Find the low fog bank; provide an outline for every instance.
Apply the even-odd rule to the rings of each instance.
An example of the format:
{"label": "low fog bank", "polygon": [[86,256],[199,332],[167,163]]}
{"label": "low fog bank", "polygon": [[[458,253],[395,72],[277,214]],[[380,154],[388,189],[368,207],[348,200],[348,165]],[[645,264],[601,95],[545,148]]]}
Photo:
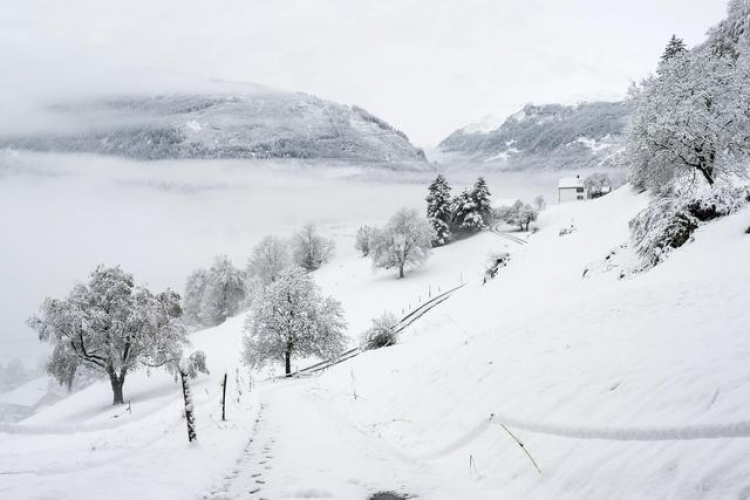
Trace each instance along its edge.
{"label": "low fog bank", "polygon": [[[0,229],[4,242],[0,248],[0,360],[19,358],[32,367],[46,351],[24,323],[46,296],[63,297],[75,282],[84,280],[98,264],[118,264],[135,275],[136,280],[158,290],[169,286],[181,292],[189,271],[209,265],[214,255],[225,253],[238,265],[244,266],[254,244],[268,233],[286,237],[301,225],[312,221],[339,243],[339,256],[352,252],[353,233],[360,224],[381,224],[395,209],[405,206],[423,209],[427,184],[436,173],[402,172],[340,164],[258,161],[180,161],[138,162],[91,155],[49,154],[0,151]],[[543,194],[551,201],[559,173],[488,173],[487,179],[495,199],[528,198]],[[474,181],[479,172],[470,170],[445,173],[456,191]]]}

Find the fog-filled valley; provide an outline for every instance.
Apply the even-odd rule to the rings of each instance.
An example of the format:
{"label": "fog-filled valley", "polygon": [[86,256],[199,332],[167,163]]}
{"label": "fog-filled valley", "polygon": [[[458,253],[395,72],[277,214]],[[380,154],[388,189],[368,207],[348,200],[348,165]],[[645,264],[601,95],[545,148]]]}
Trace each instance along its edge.
{"label": "fog-filled valley", "polygon": [[[0,213],[11,215],[0,219],[7,244],[0,246],[3,281],[14,285],[0,288],[0,331],[4,332],[4,348],[0,353],[3,359],[21,358],[32,367],[39,364],[47,350],[24,324],[46,296],[60,297],[99,264],[119,264],[156,290],[170,287],[181,293],[191,270],[208,265],[217,254],[227,254],[238,267],[244,267],[254,245],[269,233],[285,238],[304,224],[315,223],[330,236],[340,241],[337,251],[341,256],[354,252],[353,237],[359,224],[379,224],[401,206],[423,208],[426,188],[435,172],[401,172],[343,163],[276,161],[194,160],[143,162],[93,155],[29,153],[13,151],[0,154]],[[496,200],[523,198],[529,200],[541,194],[552,201],[558,177],[554,172],[532,175],[500,172],[486,176]],[[473,183],[477,173],[468,169],[447,174],[457,187]]]}

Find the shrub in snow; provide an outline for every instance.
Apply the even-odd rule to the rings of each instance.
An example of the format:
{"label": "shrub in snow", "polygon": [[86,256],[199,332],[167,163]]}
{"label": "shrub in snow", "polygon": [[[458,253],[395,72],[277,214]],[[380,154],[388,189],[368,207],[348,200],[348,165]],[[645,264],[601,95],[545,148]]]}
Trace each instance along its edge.
{"label": "shrub in snow", "polygon": [[485,271],[484,282],[485,283],[490,279],[494,279],[496,276],[500,268],[507,266],[510,259],[510,254],[506,252],[492,252],[488,258],[487,262],[487,266]]}
{"label": "shrub in snow", "polygon": [[359,227],[355,239],[355,249],[361,252],[362,256],[365,257],[369,255],[371,249],[374,232],[374,228],[367,225]]}
{"label": "shrub in snow", "polygon": [[229,258],[225,256],[218,256],[209,270],[197,270],[189,276],[186,285],[184,303],[186,323],[203,326],[214,326],[222,323],[229,317],[238,313],[245,304],[248,297],[247,274],[234,266]]}
{"label": "shrub in snow", "polygon": [[577,231],[577,229],[575,225],[571,223],[569,226],[564,228],[560,229],[559,234],[560,237],[570,234],[576,231]]}
{"label": "shrub in snow", "polygon": [[427,204],[427,218],[435,232],[435,236],[433,240],[433,246],[441,246],[447,243],[451,235],[452,207],[451,194],[450,196],[451,189],[447,181],[444,176],[438,175],[436,179],[431,183],[428,189]]}
{"label": "shrub in snow", "polygon": [[376,349],[388,346],[393,345],[397,342],[397,329],[399,324],[399,320],[396,316],[389,312],[385,312],[379,317],[372,320],[372,326],[364,334],[362,340],[362,348],[365,350]]}
{"label": "shrub in snow", "polygon": [[644,268],[650,268],[661,262],[671,250],[680,247],[689,241],[694,231],[703,223],[735,212],[750,202],[750,190],[746,188],[720,187],[691,197],[659,198],[640,213],[630,222],[631,236],[643,261]]}
{"label": "shrub in snow", "polygon": [[87,283],[76,285],[65,299],[46,299],[41,306],[41,314],[30,319],[27,324],[39,334],[40,340],[53,344],[53,352],[47,367],[49,373],[61,383],[70,385],[75,373],[82,365],[109,376],[115,404],[123,404],[123,387],[127,374],[143,367],[165,367],[171,370],[182,357],[183,348],[188,344],[184,327],[178,320],[182,313],[179,295],[169,290],[155,295],[144,287],[136,286],[131,275],[116,267],[109,268],[100,266],[91,274]]}
{"label": "shrub in snow", "polygon": [[247,275],[257,281],[259,285],[263,288],[274,282],[283,270],[289,266],[291,262],[288,247],[285,241],[277,237],[268,235],[264,238],[254,248],[247,266]]}
{"label": "shrub in snow", "polygon": [[283,271],[275,282],[268,286],[263,296],[253,303],[245,327],[243,359],[250,367],[259,368],[271,362],[281,361],[285,362],[285,374],[290,375],[292,358],[296,356],[317,356],[324,359],[336,358],[345,348],[347,340],[344,334],[345,322],[342,308],[339,302],[329,297],[324,297],[310,275],[303,268],[293,267]]}
{"label": "shrub in snow", "polygon": [[292,241],[292,254],[294,264],[309,271],[317,270],[321,265],[328,262],[333,258],[335,250],[335,243],[330,239],[325,238],[319,235],[314,225],[307,225],[294,235]]}
{"label": "shrub in snow", "polygon": [[398,269],[399,278],[403,278],[405,269],[422,265],[429,257],[435,233],[427,220],[421,217],[415,209],[409,209],[403,208],[391,217],[385,227],[377,231],[373,240],[373,251],[372,256],[374,266],[387,269],[394,268]]}

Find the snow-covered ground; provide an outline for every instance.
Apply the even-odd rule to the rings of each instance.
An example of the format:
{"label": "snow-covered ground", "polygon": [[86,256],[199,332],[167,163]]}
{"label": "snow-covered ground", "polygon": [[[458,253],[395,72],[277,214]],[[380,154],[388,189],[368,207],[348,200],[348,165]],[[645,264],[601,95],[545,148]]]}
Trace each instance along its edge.
{"label": "snow-covered ground", "polygon": [[[192,334],[193,346],[206,351],[211,374],[196,382],[198,444],[187,445],[178,385],[163,373],[133,375],[124,388],[131,407],[111,408],[107,384],[95,384],[16,426],[0,427],[0,497],[41,499],[134,498],[317,498],[362,499],[384,489],[431,499],[564,498],[750,498],[750,421],[748,417],[750,340],[747,336],[750,239],[744,232],[750,222],[749,209],[701,228],[692,241],[652,271],[620,279],[617,272],[600,272],[584,277],[582,272],[628,239],[628,222],[649,200],[624,188],[598,200],[550,207],[540,216],[539,231],[524,246],[490,232],[438,249],[425,267],[398,281],[392,272],[372,270],[368,261],[347,250],[315,275],[324,290],[343,302],[353,339],[384,309],[399,313],[462,281],[467,284],[404,332],[399,345],[366,353],[308,379],[259,383],[237,403],[234,375],[239,364],[242,314],[221,326]],[[511,252],[511,260],[494,281],[481,284],[487,253],[500,249]],[[228,422],[219,421],[219,380],[227,370],[230,375]],[[501,424],[521,440],[541,469],[541,474]],[[352,239],[353,227],[341,226],[336,236],[341,244]],[[560,237],[560,230],[573,224],[577,231]]]}

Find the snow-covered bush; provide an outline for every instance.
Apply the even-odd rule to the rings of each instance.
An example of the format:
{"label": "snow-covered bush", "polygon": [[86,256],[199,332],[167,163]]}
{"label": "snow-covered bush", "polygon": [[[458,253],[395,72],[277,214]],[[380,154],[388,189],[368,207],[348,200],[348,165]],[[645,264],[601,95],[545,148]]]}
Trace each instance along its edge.
{"label": "snow-covered bush", "polygon": [[335,244],[333,240],[325,238],[319,235],[315,226],[311,224],[304,227],[292,237],[292,255],[294,264],[309,271],[317,270],[321,265],[328,262],[333,258],[335,250]]}
{"label": "snow-covered bush", "polygon": [[61,383],[69,385],[79,367],[85,366],[109,376],[114,397],[114,405],[123,403],[123,385],[128,374],[142,367],[164,367],[170,369],[181,359],[183,349],[188,343],[185,330],[179,319],[182,314],[179,295],[169,290],[155,295],[145,288],[134,284],[133,276],[116,267],[109,268],[100,266],[91,274],[87,283],[76,285],[65,299],[47,299],[42,303],[40,315],[29,318],[28,325],[37,332],[41,341],[49,342],[54,348],[48,367],[48,372]]}
{"label": "snow-covered bush", "polygon": [[372,257],[374,267],[389,269],[394,268],[398,269],[399,278],[403,278],[406,268],[420,266],[429,258],[435,233],[427,220],[419,216],[417,209],[405,209],[400,210],[390,218],[385,227],[377,231],[373,240]]}
{"label": "snow-covered bush", "polygon": [[510,254],[502,251],[497,251],[491,253],[488,257],[486,267],[484,280],[485,284],[489,279],[494,279],[496,276],[500,268],[507,266],[510,259]]}
{"label": "snow-covered bush", "polygon": [[671,250],[678,248],[689,241],[694,231],[703,223],[735,212],[750,202],[750,192],[749,188],[719,187],[691,197],[667,197],[657,199],[635,217],[630,223],[632,238],[643,261],[644,268],[649,268],[661,263]]}
{"label": "snow-covered bush", "polygon": [[355,249],[361,252],[362,256],[365,257],[369,255],[371,249],[373,236],[374,236],[374,228],[367,225],[362,225],[358,230],[355,239]]}
{"label": "snow-covered bush", "polygon": [[363,334],[362,341],[362,349],[367,350],[376,349],[393,345],[397,342],[397,329],[399,324],[399,320],[396,316],[389,312],[385,312],[380,316],[372,320],[372,326]]}
{"label": "snow-covered bush", "polygon": [[275,281],[283,270],[289,266],[291,261],[286,241],[274,236],[270,235],[265,237],[254,248],[247,266],[247,275],[258,281],[261,287],[267,286]]}
{"label": "snow-covered bush", "polygon": [[340,303],[332,298],[323,296],[310,275],[301,267],[292,267],[283,271],[275,282],[268,286],[263,296],[254,301],[245,326],[243,359],[251,368],[259,368],[273,362],[283,361],[285,365],[285,374],[290,375],[292,358],[296,356],[317,356],[324,359],[336,358],[345,348],[347,341],[344,331],[346,324]]}

